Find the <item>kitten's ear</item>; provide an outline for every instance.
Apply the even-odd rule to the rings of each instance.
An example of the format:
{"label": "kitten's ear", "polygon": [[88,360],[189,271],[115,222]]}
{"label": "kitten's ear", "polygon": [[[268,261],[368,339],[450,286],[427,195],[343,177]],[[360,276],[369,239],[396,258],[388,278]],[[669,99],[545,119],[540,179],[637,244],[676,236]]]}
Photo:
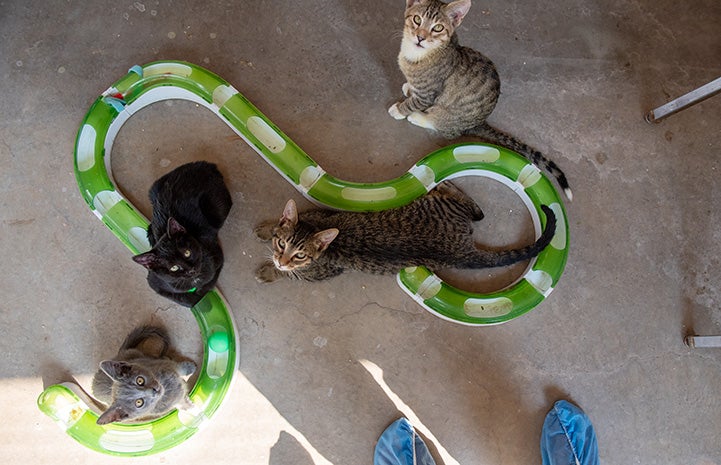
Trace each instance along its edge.
{"label": "kitten's ear", "polygon": [[191,375],[196,372],[197,366],[194,361],[187,360],[180,363],[179,364],[179,371],[182,376],[187,376]]}
{"label": "kitten's ear", "polygon": [[421,3],[422,0],[406,0],[406,8],[410,8],[412,6],[416,4]]}
{"label": "kitten's ear", "polygon": [[187,231],[185,229],[175,218],[171,217],[168,219],[167,232],[168,236],[172,237],[177,234],[184,233]]}
{"label": "kitten's ear", "polygon": [[329,245],[337,236],[339,232],[339,230],[335,228],[324,230],[317,233],[313,236],[319,245],[319,252],[324,251]]}
{"label": "kitten's ear", "polygon": [[295,203],[293,199],[289,199],[284,209],[283,214],[280,220],[281,225],[288,223],[294,226],[297,224],[298,220],[297,208]]}
{"label": "kitten's ear", "polygon": [[452,24],[454,28],[459,26],[461,22],[470,9],[471,5],[471,0],[457,0],[450,3],[445,6],[445,11],[448,16],[451,20]]}
{"label": "kitten's ear", "polygon": [[99,417],[96,423],[100,425],[104,425],[106,424],[120,421],[129,417],[129,415],[122,407],[118,406],[111,406]]}
{"label": "kitten's ear", "polygon": [[133,260],[137,263],[143,266],[148,269],[150,269],[158,263],[158,257],[154,252],[150,251],[145,253],[133,256]]}
{"label": "kitten's ear", "polygon": [[111,378],[115,380],[120,381],[128,378],[131,372],[131,366],[125,362],[109,360],[105,360],[100,363],[100,369],[107,375]]}

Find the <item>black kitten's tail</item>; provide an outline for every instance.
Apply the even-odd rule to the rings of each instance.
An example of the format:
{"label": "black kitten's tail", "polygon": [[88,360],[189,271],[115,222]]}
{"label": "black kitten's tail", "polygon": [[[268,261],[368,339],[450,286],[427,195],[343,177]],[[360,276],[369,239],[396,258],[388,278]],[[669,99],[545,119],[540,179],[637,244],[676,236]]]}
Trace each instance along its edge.
{"label": "black kitten's tail", "polygon": [[514,137],[506,133],[496,129],[486,123],[484,123],[467,131],[466,134],[479,137],[489,142],[502,146],[519,153],[536,165],[545,170],[557,179],[558,183],[563,190],[570,202],[572,199],[573,195],[565,175],[559,167],[552,161],[548,159],[540,152],[519,141]]}
{"label": "black kitten's tail", "polygon": [[146,354],[158,357],[165,355],[170,344],[170,340],[166,330],[160,327],[148,326],[141,326],[134,329],[126,338],[121,347],[121,350],[130,349],[137,349]]}
{"label": "black kitten's tail", "polygon": [[555,235],[557,222],[555,214],[548,206],[542,205],[541,208],[546,217],[546,225],[541,235],[535,243],[518,249],[508,250],[499,252],[483,250],[472,250],[468,257],[464,265],[468,268],[483,268],[504,266],[529,259],[536,256],[549,245]]}

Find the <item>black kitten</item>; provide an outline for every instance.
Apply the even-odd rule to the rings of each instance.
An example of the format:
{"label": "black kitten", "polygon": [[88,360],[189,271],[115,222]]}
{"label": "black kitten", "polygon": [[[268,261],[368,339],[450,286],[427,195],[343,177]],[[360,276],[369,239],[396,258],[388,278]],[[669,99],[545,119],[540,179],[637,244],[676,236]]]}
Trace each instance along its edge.
{"label": "black kitten", "polygon": [[153,209],[152,219],[147,234],[152,250],[132,258],[149,270],[147,278],[150,287],[159,294],[187,307],[193,306],[215,285],[224,262],[223,254],[218,238],[218,232],[232,207],[232,199],[225,185],[222,175],[214,164],[202,161],[183,165],[161,177],[152,185],[149,194]]}

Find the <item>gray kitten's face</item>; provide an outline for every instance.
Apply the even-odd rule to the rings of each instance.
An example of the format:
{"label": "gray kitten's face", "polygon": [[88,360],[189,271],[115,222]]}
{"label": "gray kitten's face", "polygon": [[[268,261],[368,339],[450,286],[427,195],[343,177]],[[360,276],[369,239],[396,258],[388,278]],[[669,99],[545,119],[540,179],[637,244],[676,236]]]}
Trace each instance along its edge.
{"label": "gray kitten's face", "polygon": [[155,378],[150,371],[128,362],[112,361],[102,361],[100,367],[113,381],[112,394],[113,402],[97,421],[98,425],[121,421],[126,422],[146,416],[151,412],[163,394],[163,386]]}
{"label": "gray kitten's face", "polygon": [[413,61],[419,60],[431,52],[443,46],[449,42],[456,28],[460,23],[470,7],[470,0],[459,0],[446,4],[436,0],[408,0],[405,15],[402,46],[402,52],[405,57]]}

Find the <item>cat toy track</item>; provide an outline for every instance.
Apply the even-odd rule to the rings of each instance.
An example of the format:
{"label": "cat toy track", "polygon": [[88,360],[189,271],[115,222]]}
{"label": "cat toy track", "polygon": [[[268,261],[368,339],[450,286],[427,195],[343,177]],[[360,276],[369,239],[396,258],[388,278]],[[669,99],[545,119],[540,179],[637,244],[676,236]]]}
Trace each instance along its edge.
{"label": "cat toy track", "polygon": [[[403,290],[430,312],[453,322],[479,326],[506,322],[531,310],[550,294],[562,274],[568,255],[568,225],[562,201],[550,181],[533,165],[520,155],[500,147],[486,144],[460,144],[448,146],[429,154],[396,179],[377,183],[353,183],[340,180],[328,174],[230,84],[210,71],[191,63],[176,61],[160,61],[141,66],[135,66],[94,102],[80,128],[75,145],[75,172],[81,194],[97,217],[135,254],[149,250],[146,234],[147,221],[118,190],[110,175],[110,154],[114,139],[122,125],[136,112],[150,104],[169,99],[189,100],[211,110],[308,199],[315,203],[343,210],[374,211],[401,206],[428,192],[445,179],[466,176],[481,176],[498,180],[512,189],[528,208],[538,238],[546,221],[539,206],[548,205],[557,217],[556,232],[551,244],[532,261],[521,278],[505,289],[489,294],[473,294],[451,287],[425,267],[408,268],[399,273],[398,281]],[[198,382],[191,393],[191,399],[203,409],[195,414],[174,412],[163,418],[144,425],[95,425],[95,415],[72,389],[64,385],[51,386],[38,399],[39,406],[73,437],[90,448],[115,455],[143,455],[167,449],[192,435],[200,422],[211,415],[219,405],[228,389],[237,364],[235,327],[222,296],[216,290],[211,292],[192,310],[201,328],[206,346],[204,365]]]}

